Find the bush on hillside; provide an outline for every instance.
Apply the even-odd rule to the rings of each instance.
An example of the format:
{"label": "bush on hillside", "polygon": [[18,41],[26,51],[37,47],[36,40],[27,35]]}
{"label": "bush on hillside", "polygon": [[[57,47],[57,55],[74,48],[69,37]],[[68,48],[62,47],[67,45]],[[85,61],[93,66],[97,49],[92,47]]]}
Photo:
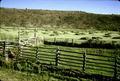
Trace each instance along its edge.
{"label": "bush on hillside", "polygon": [[[19,9],[5,8],[0,8],[0,22],[3,27],[5,26],[22,27],[46,27],[48,25],[53,25],[50,27],[54,27],[58,25],[58,27],[64,28],[68,28],[72,27],[70,28],[81,29],[79,28],[86,29],[90,29],[92,26],[92,29],[105,30],[120,31],[119,27],[120,25],[120,15],[108,15],[92,14],[84,12],[68,11],[70,12],[66,11],[57,11],[41,10],[34,10],[30,9],[27,11],[23,9]],[[89,34],[91,34],[94,32],[89,32]]]}
{"label": "bush on hillside", "polygon": [[116,36],[118,37],[114,37],[111,39],[120,39],[120,36]]}
{"label": "bush on hillside", "polygon": [[88,40],[88,37],[81,37],[80,40]]}
{"label": "bush on hillside", "polygon": [[105,37],[111,37],[110,33],[108,33],[103,36]]}

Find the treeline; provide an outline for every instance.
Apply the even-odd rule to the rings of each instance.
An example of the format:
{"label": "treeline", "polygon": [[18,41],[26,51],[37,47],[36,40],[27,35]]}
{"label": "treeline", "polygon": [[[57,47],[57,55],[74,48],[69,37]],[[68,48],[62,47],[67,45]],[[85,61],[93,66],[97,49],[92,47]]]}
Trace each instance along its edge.
{"label": "treeline", "polygon": [[28,8],[24,9],[7,8],[0,8],[0,24],[3,25],[7,26],[22,27],[48,27],[71,28],[86,29],[93,28],[101,30],[107,30],[120,31],[120,15],[116,15],[112,14],[111,15],[95,14],[89,13],[78,11],[59,11],[51,10],[53,11],[49,10],[38,10],[26,9]]}

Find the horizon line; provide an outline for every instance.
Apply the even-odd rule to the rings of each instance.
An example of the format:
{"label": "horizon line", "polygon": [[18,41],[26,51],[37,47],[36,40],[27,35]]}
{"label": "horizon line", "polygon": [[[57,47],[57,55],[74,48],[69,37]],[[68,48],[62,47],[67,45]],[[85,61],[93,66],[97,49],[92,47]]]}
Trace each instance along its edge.
{"label": "horizon line", "polygon": [[46,9],[42,8],[44,9],[40,8],[20,8],[8,7],[0,7],[0,8],[13,9],[21,9],[26,10],[24,9],[33,10],[44,10],[53,11],[57,11],[70,12],[79,12],[92,14],[105,15],[120,15],[120,13],[98,13],[86,11],[78,10],[70,10],[58,9]]}

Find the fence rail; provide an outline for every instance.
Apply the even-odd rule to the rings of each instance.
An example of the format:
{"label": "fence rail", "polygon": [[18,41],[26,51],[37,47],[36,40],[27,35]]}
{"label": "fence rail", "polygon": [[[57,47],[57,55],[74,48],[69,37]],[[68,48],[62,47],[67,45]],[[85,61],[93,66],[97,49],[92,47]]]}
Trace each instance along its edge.
{"label": "fence rail", "polygon": [[77,52],[66,50],[61,49],[57,48],[40,47],[23,46],[19,46],[21,45],[14,43],[16,44],[12,43],[7,43],[4,41],[0,42],[0,44],[1,54],[2,52],[5,56],[7,54],[7,50],[13,47],[17,48],[18,50],[19,48],[18,52],[19,54],[17,58],[26,59],[35,61],[39,61],[41,63],[51,64],[55,66],[61,66],[67,68],[71,68],[79,70],[83,70],[81,71],[86,72],[90,73],[89,72],[94,74],[95,73],[106,75],[108,74],[113,77],[118,78],[120,77],[120,55],[118,50],[111,56],[106,55],[102,54],[97,54],[87,53],[86,50],[85,50],[81,52]]}

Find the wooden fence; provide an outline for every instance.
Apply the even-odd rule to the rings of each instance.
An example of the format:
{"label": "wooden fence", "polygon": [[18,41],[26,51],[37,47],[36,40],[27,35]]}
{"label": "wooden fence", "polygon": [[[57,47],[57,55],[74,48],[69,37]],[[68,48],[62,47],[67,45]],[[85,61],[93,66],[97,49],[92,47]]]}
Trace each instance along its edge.
{"label": "wooden fence", "polygon": [[0,49],[2,49],[1,52],[2,53],[5,55],[7,54],[7,50],[13,47],[16,47],[18,50],[19,55],[18,59],[27,59],[35,62],[38,61],[41,63],[54,65],[55,66],[66,68],[75,69],[82,71],[86,73],[94,74],[98,74],[105,75],[120,79],[120,51],[118,50],[116,50],[110,54],[109,53],[101,54],[97,54],[91,53],[86,50],[82,50],[81,52],[72,51],[70,50],[66,50],[58,48],[44,47],[37,47],[25,46],[21,46],[18,44],[17,43],[15,44],[11,42],[12,43],[8,43],[4,41],[2,42],[0,42]]}

